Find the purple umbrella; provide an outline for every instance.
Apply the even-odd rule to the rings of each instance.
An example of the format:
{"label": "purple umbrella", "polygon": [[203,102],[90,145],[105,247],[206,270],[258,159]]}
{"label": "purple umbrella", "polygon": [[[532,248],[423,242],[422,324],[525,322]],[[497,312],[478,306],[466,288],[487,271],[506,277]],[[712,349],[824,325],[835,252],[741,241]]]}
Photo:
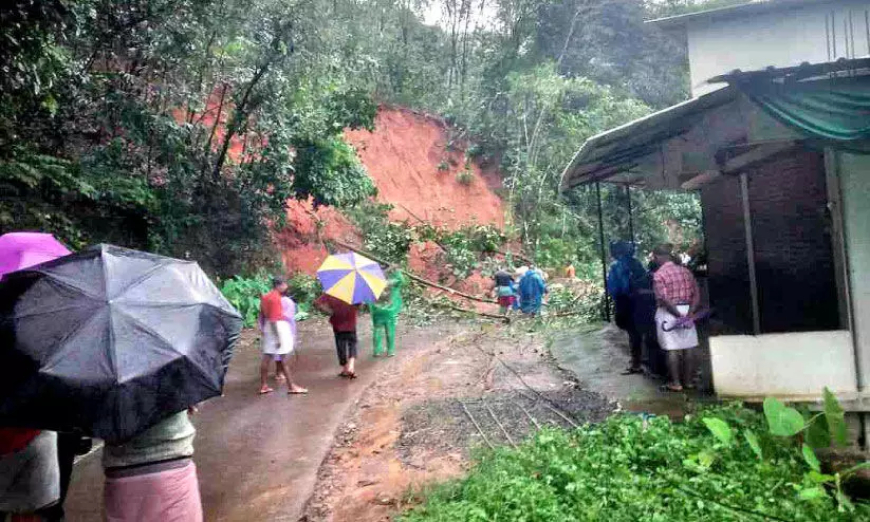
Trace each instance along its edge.
{"label": "purple umbrella", "polygon": [[64,256],[71,254],[71,251],[58,241],[51,234],[34,232],[12,232],[0,236],[0,277],[7,273],[13,272]]}

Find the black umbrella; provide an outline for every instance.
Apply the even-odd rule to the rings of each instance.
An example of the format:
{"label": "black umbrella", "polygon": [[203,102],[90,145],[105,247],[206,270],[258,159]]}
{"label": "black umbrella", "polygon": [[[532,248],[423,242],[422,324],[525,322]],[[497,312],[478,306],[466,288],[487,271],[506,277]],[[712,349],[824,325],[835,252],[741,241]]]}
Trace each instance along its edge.
{"label": "black umbrella", "polygon": [[123,442],[168,416],[208,398],[220,395],[232,350],[242,327],[242,318],[195,263],[107,245],[98,246],[18,272],[7,274],[0,283],[0,425],[65,431],[75,429],[110,442]]}

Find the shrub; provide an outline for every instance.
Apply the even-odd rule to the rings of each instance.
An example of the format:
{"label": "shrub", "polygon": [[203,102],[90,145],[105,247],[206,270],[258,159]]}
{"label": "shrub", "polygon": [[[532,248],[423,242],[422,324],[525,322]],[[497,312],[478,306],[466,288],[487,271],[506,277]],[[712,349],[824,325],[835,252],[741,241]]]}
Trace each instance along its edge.
{"label": "shrub", "polygon": [[252,327],[256,325],[260,304],[260,297],[271,290],[271,282],[268,276],[263,274],[251,277],[236,276],[224,282],[220,290],[227,299],[241,314],[243,318],[245,327]]}
{"label": "shrub", "polygon": [[438,164],[437,169],[440,171],[445,172],[443,171],[448,171],[450,167],[449,163],[445,160],[443,160]]}
{"label": "shrub", "polygon": [[303,273],[297,273],[288,282],[290,295],[297,304],[297,309],[296,320],[303,320],[307,318],[312,306],[313,301],[321,295],[322,291],[322,287],[318,279],[314,276]]}
{"label": "shrub", "polygon": [[806,464],[795,449],[768,436],[760,437],[767,457],[761,461],[749,444],[723,444],[708,426],[711,416],[761,435],[765,427],[760,414],[737,405],[730,405],[687,416],[684,423],[673,423],[667,418],[618,413],[599,425],[586,425],[574,431],[544,429],[517,450],[504,448],[484,453],[467,478],[436,487],[422,505],[411,509],[399,519],[405,522],[460,520],[523,520],[528,522],[609,521],[626,522],[640,520],[680,522],[765,520],[818,521],[868,520],[870,509],[867,505],[855,505],[852,512],[827,494],[809,498],[799,493],[806,489]]}
{"label": "shrub", "polygon": [[465,169],[456,174],[456,178],[457,182],[464,186],[469,186],[473,183],[475,179],[475,175],[471,170]]}

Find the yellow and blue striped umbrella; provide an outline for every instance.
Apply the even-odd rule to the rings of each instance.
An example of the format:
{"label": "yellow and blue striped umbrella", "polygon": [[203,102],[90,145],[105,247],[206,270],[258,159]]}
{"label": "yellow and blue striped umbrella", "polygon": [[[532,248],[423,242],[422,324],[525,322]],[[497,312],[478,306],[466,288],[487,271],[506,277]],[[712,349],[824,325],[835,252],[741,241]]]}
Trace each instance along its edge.
{"label": "yellow and blue striped umbrella", "polygon": [[387,283],[381,268],[378,263],[354,252],[330,255],[323,263],[316,273],[324,289],[324,292],[350,304],[356,304],[372,302],[376,300],[386,287]]}

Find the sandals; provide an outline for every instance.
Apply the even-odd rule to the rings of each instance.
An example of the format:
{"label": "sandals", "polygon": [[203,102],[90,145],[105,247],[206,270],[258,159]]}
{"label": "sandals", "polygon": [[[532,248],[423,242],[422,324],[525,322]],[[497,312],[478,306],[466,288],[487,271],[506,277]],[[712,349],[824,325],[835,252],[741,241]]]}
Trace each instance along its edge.
{"label": "sandals", "polygon": [[660,390],[664,392],[670,392],[679,393],[684,391],[684,387],[680,385],[667,384],[660,386]]}
{"label": "sandals", "polygon": [[266,388],[261,388],[258,393],[260,394],[258,395],[263,395],[271,393],[275,390],[274,389],[270,387],[264,387]]}
{"label": "sandals", "polygon": [[644,373],[642,368],[632,368],[630,367],[622,372],[621,375],[627,375],[640,374]]}
{"label": "sandals", "polygon": [[357,377],[356,372],[351,372],[343,371],[338,374],[339,378],[340,377],[352,379],[356,379]]}

